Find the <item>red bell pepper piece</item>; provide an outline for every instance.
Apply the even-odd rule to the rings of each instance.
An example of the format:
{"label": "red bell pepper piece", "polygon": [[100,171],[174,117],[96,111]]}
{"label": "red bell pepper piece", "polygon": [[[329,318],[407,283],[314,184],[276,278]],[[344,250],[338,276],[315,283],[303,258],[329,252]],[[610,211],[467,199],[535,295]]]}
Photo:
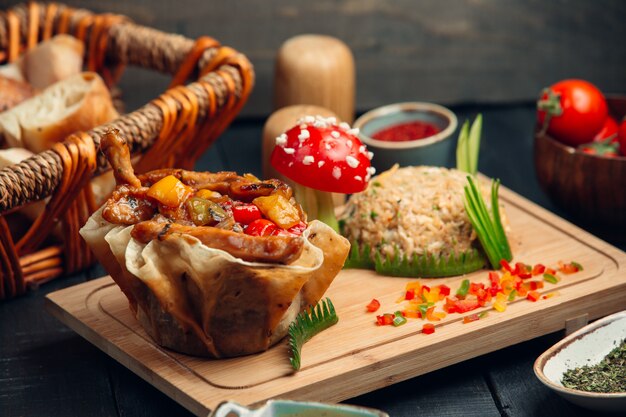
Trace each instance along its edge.
{"label": "red bell pepper piece", "polygon": [[286,230],[289,232],[296,235],[301,235],[307,227],[307,224],[301,221],[300,222],[288,229]]}
{"label": "red bell pepper piece", "polygon": [[240,204],[242,205],[233,206],[232,209],[233,216],[235,221],[244,225],[249,224],[255,220],[260,219],[262,216],[260,209],[256,205],[252,204]]}
{"label": "red bell pepper piece", "polygon": [[447,286],[443,284],[441,284],[440,286],[439,284],[440,291],[440,295],[445,296],[449,296],[450,294],[451,289]]}
{"label": "red bell pepper piece", "polygon": [[415,290],[413,289],[409,289],[411,290],[407,290],[405,294],[405,300],[413,300],[415,297]]}
{"label": "red bell pepper piece", "polygon": [[467,299],[463,300],[459,300],[455,302],[455,308],[456,312],[461,313],[463,313],[474,310],[480,307],[479,301],[477,300],[470,300]]}
{"label": "red bell pepper piece", "polygon": [[545,272],[546,268],[543,264],[537,264],[533,267],[532,271],[532,275],[534,276],[543,274]]}
{"label": "red bell pepper piece", "polygon": [[366,306],[366,308],[368,312],[373,312],[377,311],[380,307],[380,303],[378,300],[374,299],[372,299],[370,303]]}
{"label": "red bell pepper piece", "polygon": [[260,218],[251,222],[245,229],[245,233],[249,235],[256,236],[270,236],[280,229],[276,224],[269,220]]}
{"label": "red bell pepper piece", "polygon": [[435,332],[435,328],[433,324],[431,323],[427,323],[423,325],[422,329],[422,333],[427,334],[431,334]]}
{"label": "red bell pepper piece", "polygon": [[465,316],[463,319],[463,323],[466,324],[474,321],[478,321],[480,318],[479,314],[476,313]]}
{"label": "red bell pepper piece", "polygon": [[540,296],[539,292],[535,291],[529,291],[526,298],[531,301],[534,302],[536,302],[540,297]]}

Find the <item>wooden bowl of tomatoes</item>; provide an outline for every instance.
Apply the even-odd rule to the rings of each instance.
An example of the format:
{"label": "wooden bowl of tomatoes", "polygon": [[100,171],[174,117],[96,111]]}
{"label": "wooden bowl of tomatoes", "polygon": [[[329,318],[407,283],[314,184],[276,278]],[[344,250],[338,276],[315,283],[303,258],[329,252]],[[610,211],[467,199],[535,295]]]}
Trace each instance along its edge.
{"label": "wooden bowl of tomatoes", "polygon": [[[588,83],[577,80],[566,80],[565,85],[554,84],[558,88],[551,90],[560,101],[561,109],[550,117],[550,107],[542,107],[541,102],[552,93],[544,91],[538,103],[538,121],[535,134],[534,149],[535,171],[540,184],[555,204],[578,220],[582,225],[587,226],[611,240],[626,241],[626,96],[606,96],[589,88]],[[550,118],[549,123],[545,123],[546,117]]]}

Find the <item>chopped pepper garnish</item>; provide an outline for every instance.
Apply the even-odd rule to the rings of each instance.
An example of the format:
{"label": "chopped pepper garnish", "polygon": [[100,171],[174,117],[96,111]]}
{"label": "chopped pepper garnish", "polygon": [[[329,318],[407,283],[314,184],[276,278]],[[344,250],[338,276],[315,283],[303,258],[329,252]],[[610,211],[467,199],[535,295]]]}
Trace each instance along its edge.
{"label": "chopped pepper garnish", "polygon": [[433,334],[435,331],[435,326],[431,323],[427,323],[423,325],[422,329],[422,333],[427,334]]}
{"label": "chopped pepper garnish", "polygon": [[469,279],[464,279],[466,280],[463,280],[459,289],[457,290],[456,295],[459,297],[465,297],[469,291],[470,283]]}
{"label": "chopped pepper garnish", "polygon": [[373,312],[377,311],[380,307],[380,302],[376,299],[372,299],[370,303],[366,306],[367,311],[369,312]]}

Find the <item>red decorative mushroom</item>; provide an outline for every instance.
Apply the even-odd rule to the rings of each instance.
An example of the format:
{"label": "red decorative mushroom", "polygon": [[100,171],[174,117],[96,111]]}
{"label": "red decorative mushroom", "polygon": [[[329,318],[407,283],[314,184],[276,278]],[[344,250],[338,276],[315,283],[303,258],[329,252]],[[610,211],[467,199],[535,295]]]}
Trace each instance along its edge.
{"label": "red decorative mushroom", "polygon": [[299,121],[297,125],[276,138],[276,145],[271,156],[271,164],[276,170],[296,183],[296,194],[300,196],[301,204],[307,200],[301,197],[307,194],[305,187],[315,190],[318,218],[337,230],[338,226],[334,211],[331,192],[350,194],[363,191],[375,171],[370,162],[372,155],[358,138],[358,129],[351,129],[347,123],[337,123],[336,118],[325,118],[318,116],[306,116]]}

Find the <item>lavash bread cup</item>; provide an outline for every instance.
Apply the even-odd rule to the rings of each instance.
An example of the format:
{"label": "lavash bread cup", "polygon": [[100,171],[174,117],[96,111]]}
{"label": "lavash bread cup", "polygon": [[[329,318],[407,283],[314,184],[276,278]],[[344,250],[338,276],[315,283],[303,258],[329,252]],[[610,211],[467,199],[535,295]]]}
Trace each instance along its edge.
{"label": "lavash bread cup", "polygon": [[96,256],[127,297],[132,311],[144,329],[158,345],[186,354],[216,358],[240,356],[264,351],[284,337],[290,324],[300,312],[317,303],[342,267],[349,252],[349,242],[319,221],[312,221],[303,235],[305,246],[301,256],[290,265],[273,264],[243,261],[222,250],[210,248],[189,236],[177,239],[155,240],[143,245],[130,237],[132,227],[112,224],[103,219],[99,209],[88,221],[80,232]]}

